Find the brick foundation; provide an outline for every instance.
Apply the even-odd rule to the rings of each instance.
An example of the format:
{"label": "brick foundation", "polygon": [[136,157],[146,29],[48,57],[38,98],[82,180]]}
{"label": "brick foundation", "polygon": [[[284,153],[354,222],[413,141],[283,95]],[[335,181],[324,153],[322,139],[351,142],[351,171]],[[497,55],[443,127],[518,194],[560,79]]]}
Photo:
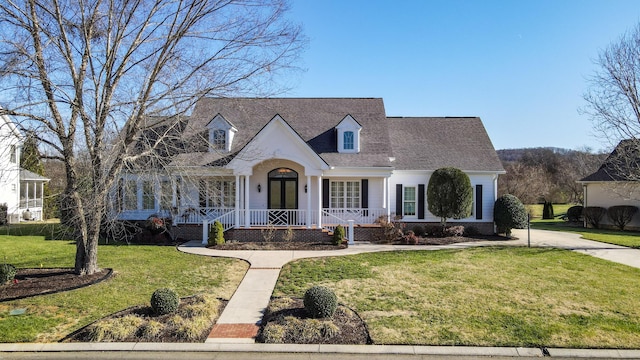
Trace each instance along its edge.
{"label": "brick foundation", "polygon": [[[241,228],[239,229],[231,229],[225,232],[225,239],[243,242],[260,242],[264,241],[263,231],[267,228],[253,228],[247,229]],[[330,241],[330,234],[320,229],[294,228],[295,233],[293,241],[310,242],[325,242]],[[202,240],[202,225],[197,225],[180,225],[173,228],[175,235],[180,238],[186,240]],[[380,231],[378,225],[374,224],[368,225],[354,225],[354,241],[374,241],[376,234]],[[494,230],[493,223],[457,222],[452,222],[447,225],[454,226],[473,226],[477,228],[480,234],[487,235],[494,235]],[[404,226],[405,231],[411,230],[413,226],[418,225],[422,226],[433,225],[439,225],[439,223],[407,222],[401,222]],[[286,229],[277,227],[274,231],[272,242],[283,241],[283,237]]]}
{"label": "brick foundation", "polygon": [[[225,232],[225,240],[232,240],[242,242],[263,242],[268,234],[267,228],[256,228],[244,229],[231,229]],[[330,241],[329,233],[321,229],[316,229],[296,228],[294,231],[294,238],[290,241],[299,242],[326,242]],[[273,230],[271,241],[276,242],[285,241],[284,238],[286,230],[280,228]]]}

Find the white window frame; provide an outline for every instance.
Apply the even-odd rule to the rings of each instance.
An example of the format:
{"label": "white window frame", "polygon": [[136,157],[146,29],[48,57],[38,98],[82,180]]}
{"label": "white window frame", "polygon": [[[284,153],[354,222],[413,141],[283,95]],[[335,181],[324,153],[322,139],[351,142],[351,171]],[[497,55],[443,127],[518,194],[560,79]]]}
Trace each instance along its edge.
{"label": "white window frame", "polygon": [[212,132],[212,143],[211,145],[213,149],[218,150],[224,150],[227,148],[226,143],[227,135],[227,131],[223,129],[213,129]]}
{"label": "white window frame", "polygon": [[362,192],[360,180],[355,181],[349,180],[339,180],[337,181],[331,181],[330,186],[330,208],[339,209],[357,209],[361,207],[361,198]]}
{"label": "white window frame", "polygon": [[[403,186],[402,197],[403,195],[403,203],[402,201],[403,206],[402,211],[403,209],[403,216],[411,218],[417,218],[417,210],[418,190],[418,186]],[[413,199],[407,199],[407,190],[413,189]],[[407,205],[413,205],[413,214],[407,213]]]}
{"label": "white window frame", "polygon": [[[199,198],[204,195],[205,207],[210,208],[233,208],[235,205],[235,180],[224,180],[202,179],[199,185]],[[204,189],[202,185],[202,184],[204,184]]]}
{"label": "white window frame", "polygon": [[355,148],[355,135],[353,131],[345,131],[343,134],[343,142],[344,150],[354,150]]}

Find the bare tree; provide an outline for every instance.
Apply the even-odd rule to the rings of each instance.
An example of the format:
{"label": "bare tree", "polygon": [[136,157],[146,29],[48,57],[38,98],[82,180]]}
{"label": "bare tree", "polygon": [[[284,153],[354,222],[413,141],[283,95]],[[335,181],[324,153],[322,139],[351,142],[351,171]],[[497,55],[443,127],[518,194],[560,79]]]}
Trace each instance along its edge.
{"label": "bare tree", "polygon": [[[299,27],[285,20],[287,0],[5,0],[0,3],[0,85],[3,107],[0,113],[14,117],[23,129],[32,129],[46,148],[47,158],[63,161],[65,167],[66,185],[63,202],[70,213],[77,244],[75,271],[80,274],[91,274],[98,270],[97,259],[98,242],[109,192],[123,169],[141,159],[156,153],[168,134],[183,123],[183,117],[202,96],[273,95],[275,77],[292,68],[304,44]],[[168,125],[142,147],[136,145],[142,133],[155,124],[159,116]]]}
{"label": "bare tree", "polygon": [[640,169],[638,165],[640,150],[640,23],[635,28],[621,36],[617,41],[611,44],[600,53],[596,61],[598,69],[590,78],[590,86],[584,97],[587,103],[583,111],[590,116],[599,137],[607,142],[611,149],[624,140],[625,144],[617,149],[616,153],[617,159],[608,159],[616,176],[620,176],[628,181],[635,181],[640,180]]}

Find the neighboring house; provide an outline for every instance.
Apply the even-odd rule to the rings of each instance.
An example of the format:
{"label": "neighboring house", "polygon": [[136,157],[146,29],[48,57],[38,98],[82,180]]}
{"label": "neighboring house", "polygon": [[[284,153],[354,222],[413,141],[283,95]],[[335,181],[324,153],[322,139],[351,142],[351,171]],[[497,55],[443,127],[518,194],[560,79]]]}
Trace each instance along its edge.
{"label": "neighboring house", "polygon": [[[596,172],[578,181],[583,186],[584,206],[596,206],[606,208],[618,205],[632,205],[640,208],[640,143],[636,140],[623,140],[616,147]],[[640,229],[640,213],[638,211],[626,228],[631,229]],[[611,222],[605,215],[601,224],[612,226]]]}
{"label": "neighboring house", "polygon": [[49,179],[20,168],[20,155],[24,139],[23,135],[19,131],[11,119],[7,116],[1,115],[0,121],[0,204],[7,204],[8,220],[11,223],[15,223],[25,220],[41,220],[43,217],[43,186]]}
{"label": "neighboring house", "polygon": [[122,175],[113,203],[118,220],[143,220],[152,215],[171,217],[177,226],[220,220],[230,232],[229,238],[240,229],[263,228],[267,226],[320,229],[354,221],[360,231],[354,237],[366,237],[363,231],[382,216],[396,218],[410,226],[416,224],[439,223],[439,219],[428,212],[426,190],[431,172],[441,167],[457,167],[469,175],[474,191],[473,214],[469,218],[449,221],[453,224],[472,225],[485,233],[493,233],[493,205],[496,199],[498,175],[505,173],[480,118],[421,118],[387,117],[382,98],[206,98],[199,101],[190,117],[177,121],[170,130],[168,120],[159,123],[152,135],[142,137],[148,141],[158,134],[179,133],[176,137],[164,143],[162,151],[168,163],[167,172],[159,175],[147,170],[131,171]]}

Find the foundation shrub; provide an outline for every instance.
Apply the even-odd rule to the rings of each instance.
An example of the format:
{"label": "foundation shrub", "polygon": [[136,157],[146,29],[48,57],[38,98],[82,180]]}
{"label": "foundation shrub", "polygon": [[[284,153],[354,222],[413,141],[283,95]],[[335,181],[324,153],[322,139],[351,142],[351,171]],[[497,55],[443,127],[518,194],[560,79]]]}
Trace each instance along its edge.
{"label": "foundation shrub", "polygon": [[607,212],[606,208],[594,206],[588,206],[583,209],[583,215],[588,224],[597,229],[600,227],[600,223],[603,218]]}
{"label": "foundation shrub", "polygon": [[343,226],[342,225],[338,225],[334,230],[332,240],[332,244],[335,245],[341,245],[345,237],[345,230]]}
{"label": "foundation shrub", "polygon": [[419,237],[423,237],[425,234],[425,228],[421,225],[414,225],[412,228],[412,230],[415,235]]}
{"label": "foundation shrub", "polygon": [[0,204],[0,225],[6,225],[8,222],[8,207],[6,203],[2,203],[4,204]]}
{"label": "foundation shrub", "polygon": [[608,217],[618,229],[623,230],[626,226],[632,220],[634,215],[638,212],[638,207],[629,205],[620,205],[618,206],[612,206],[607,209],[607,213]]}
{"label": "foundation shrub", "polygon": [[427,236],[436,237],[443,237],[443,227],[440,225],[429,225],[425,226],[425,233]]}
{"label": "foundation shrub", "polygon": [[579,205],[578,205],[570,207],[567,211],[566,216],[568,221],[571,222],[578,222],[582,221],[583,217],[583,206]]}
{"label": "foundation shrub", "polygon": [[468,237],[480,235],[480,231],[479,230],[476,226],[472,225],[471,225],[464,227],[464,233],[463,235]]}
{"label": "foundation shrub", "polygon": [[444,237],[456,237],[463,236],[464,232],[464,226],[458,226],[450,226],[445,228],[443,232]]}

